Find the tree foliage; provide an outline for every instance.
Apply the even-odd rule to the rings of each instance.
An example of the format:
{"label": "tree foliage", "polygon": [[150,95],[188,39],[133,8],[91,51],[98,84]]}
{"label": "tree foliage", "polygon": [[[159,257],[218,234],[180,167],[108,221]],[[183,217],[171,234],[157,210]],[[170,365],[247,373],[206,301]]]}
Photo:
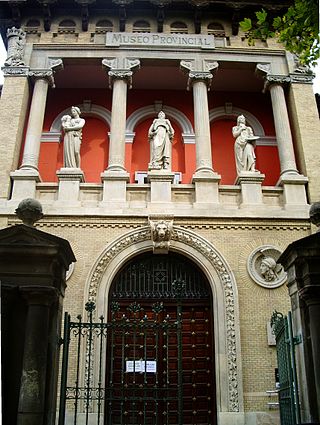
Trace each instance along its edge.
{"label": "tree foliage", "polygon": [[240,22],[240,27],[247,35],[249,44],[253,45],[255,39],[267,40],[267,38],[277,37],[279,41],[283,43],[286,49],[299,56],[300,64],[313,65],[320,56],[319,16],[318,4],[318,0],[295,0],[293,5],[289,7],[285,15],[273,17],[264,9],[255,13],[255,19],[247,18]]}

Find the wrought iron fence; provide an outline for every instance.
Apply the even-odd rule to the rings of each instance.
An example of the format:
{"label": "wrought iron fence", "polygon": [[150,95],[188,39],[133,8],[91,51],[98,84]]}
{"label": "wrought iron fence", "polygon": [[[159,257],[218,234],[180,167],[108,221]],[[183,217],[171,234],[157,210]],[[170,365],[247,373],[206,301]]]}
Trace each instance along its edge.
{"label": "wrought iron fence", "polygon": [[142,306],[136,302],[120,307],[119,302],[112,302],[110,320],[106,322],[102,316],[98,321],[94,321],[95,304],[91,303],[85,304],[89,320],[83,321],[81,316],[77,316],[77,321],[73,322],[67,312],[64,317],[64,328],[59,417],[59,425],[71,424],[100,425],[167,425],[171,424],[182,425],[183,421],[182,367],[181,296],[184,286],[181,282],[175,282],[175,291],[177,299],[177,311],[171,318],[165,311],[162,302],[154,303],[146,314]]}
{"label": "wrought iron fence", "polygon": [[278,394],[279,398],[280,415],[281,425],[295,425],[301,423],[297,380],[295,358],[295,344],[299,341],[293,336],[292,325],[292,320],[290,311],[286,317],[281,313],[275,311],[271,318],[271,324],[276,340],[277,356],[279,376],[279,390]]}

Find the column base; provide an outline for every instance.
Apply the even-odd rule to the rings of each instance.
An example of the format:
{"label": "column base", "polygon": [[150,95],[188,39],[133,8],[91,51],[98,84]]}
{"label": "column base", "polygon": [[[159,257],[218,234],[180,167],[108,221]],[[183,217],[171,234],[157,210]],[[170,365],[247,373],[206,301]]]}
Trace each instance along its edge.
{"label": "column base", "polygon": [[164,170],[150,170],[147,175],[147,181],[150,182],[151,190],[150,188],[151,193],[150,197],[151,203],[170,203],[172,199],[171,194],[171,187],[174,180],[175,175],[173,172]]}
{"label": "column base", "polygon": [[250,206],[254,205],[255,206],[263,205],[262,187],[262,183],[265,177],[265,175],[259,172],[249,171],[245,172],[241,172],[236,178],[235,185],[241,185],[241,202],[240,206],[244,207],[248,205]]}
{"label": "column base", "polygon": [[219,204],[219,183],[221,179],[221,176],[213,171],[207,170],[201,170],[203,171],[198,171],[194,174],[192,178],[192,182],[195,186],[195,204],[199,206],[202,204]]}
{"label": "column base", "polygon": [[80,183],[84,182],[84,175],[83,171],[79,168],[62,168],[56,172],[59,182],[58,198],[58,202],[62,202],[64,203],[71,204],[78,203],[79,201],[80,187]]}
{"label": "column base", "polygon": [[277,183],[277,186],[283,186],[283,192],[284,204],[285,208],[289,208],[292,206],[302,206],[307,207],[308,206],[306,195],[306,191],[305,187],[308,181],[308,178],[302,175],[298,174],[293,174],[285,173],[281,175]]}
{"label": "column base", "polygon": [[103,184],[103,198],[101,203],[106,205],[111,204],[114,206],[123,206],[127,203],[126,194],[126,187],[127,183],[130,179],[129,173],[125,171],[111,171],[108,170],[100,174]]}
{"label": "column base", "polygon": [[33,169],[21,169],[10,173],[10,176],[13,181],[13,187],[11,199],[14,200],[20,200],[28,198],[35,198],[36,192],[36,183],[41,181],[40,175],[38,170]]}

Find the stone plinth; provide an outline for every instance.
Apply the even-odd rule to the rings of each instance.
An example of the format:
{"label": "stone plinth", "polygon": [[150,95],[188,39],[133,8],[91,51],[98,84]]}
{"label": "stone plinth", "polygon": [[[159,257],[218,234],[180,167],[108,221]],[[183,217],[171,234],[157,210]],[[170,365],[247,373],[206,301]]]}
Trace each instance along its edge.
{"label": "stone plinth", "polygon": [[174,180],[175,174],[172,172],[164,170],[153,170],[148,172],[147,179],[151,186],[151,193],[150,197],[151,203],[155,202],[156,203],[166,203],[171,202],[171,186]]}
{"label": "stone plinth", "polygon": [[277,184],[278,185],[283,187],[284,203],[285,207],[289,208],[293,206],[300,206],[307,207],[306,191],[305,187],[308,181],[307,177],[297,174],[283,174],[280,178]]}
{"label": "stone plinth", "polygon": [[39,173],[37,170],[31,168],[29,169],[21,169],[10,173],[10,176],[13,182],[13,186],[11,198],[13,200],[21,200],[29,197],[34,199],[36,192],[36,183],[41,181]]}
{"label": "stone plinth", "polygon": [[3,422],[15,425],[43,424],[54,425],[55,421],[59,359],[59,350],[58,339],[60,334],[62,307],[66,284],[65,276],[71,262],[76,261],[68,241],[38,230],[31,226],[23,224],[0,230],[0,275],[2,300],[2,382],[5,389],[2,394]]}
{"label": "stone plinth", "polygon": [[240,185],[241,189],[241,206],[243,207],[253,205],[258,206],[263,204],[262,189],[262,183],[265,177],[265,175],[258,172],[250,171],[245,172],[241,172],[237,177],[235,184]]}
{"label": "stone plinth", "polygon": [[76,203],[79,201],[80,183],[84,182],[84,174],[82,170],[78,168],[62,168],[56,173],[59,181],[58,200],[64,203]]}
{"label": "stone plinth", "polygon": [[201,206],[201,204],[219,204],[219,183],[221,179],[221,176],[213,172],[198,172],[192,176],[192,182],[195,186],[195,206]]}
{"label": "stone plinth", "polygon": [[127,183],[130,179],[129,174],[125,171],[114,171],[108,170],[101,174],[101,178],[103,183],[103,195],[102,204],[110,204],[122,206],[126,204],[126,187]]}
{"label": "stone plinth", "polygon": [[302,343],[297,346],[298,355],[297,370],[299,385],[299,390],[302,394],[301,401],[301,409],[303,413],[302,421],[315,423],[320,421],[320,370],[319,366],[320,352],[320,328],[319,326],[320,320],[320,232],[296,241],[289,245],[278,260],[283,266],[288,275],[288,285],[292,308],[293,316],[294,336],[301,334],[302,338]]}

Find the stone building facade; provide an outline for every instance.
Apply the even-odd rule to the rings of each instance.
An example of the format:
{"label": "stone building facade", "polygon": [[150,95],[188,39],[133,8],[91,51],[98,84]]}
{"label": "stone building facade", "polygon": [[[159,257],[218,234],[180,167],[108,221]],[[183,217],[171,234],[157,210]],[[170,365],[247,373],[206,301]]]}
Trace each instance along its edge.
{"label": "stone building facade", "polygon": [[[10,1],[3,2],[5,17],[1,24],[8,43],[8,57],[3,69],[5,77],[0,104],[1,139],[0,148],[0,226],[15,224],[14,210],[22,199],[30,197],[41,201],[46,216],[36,227],[69,240],[77,260],[68,278],[64,307],[73,316],[83,312],[87,300],[96,302],[97,313],[108,317],[113,282],[129,261],[140,261],[142,255],[173,257],[177,255],[200,270],[210,291],[209,314],[212,353],[210,368],[215,380],[211,398],[214,421],[220,425],[235,424],[278,423],[278,412],[267,404],[274,401],[265,391],[275,389],[276,352],[268,331],[268,323],[274,310],[286,312],[290,305],[284,272],[273,264],[288,244],[312,233],[308,218],[309,204],[320,198],[319,176],[320,150],[318,141],[319,120],[312,88],[312,75],[274,40],[258,41],[251,47],[238,27],[238,21],[252,11],[246,2],[206,2],[110,1],[107,7],[102,0],[84,2],[70,0],[50,4],[33,1],[12,5]],[[148,128],[162,109],[174,128],[168,169],[148,169],[150,154]],[[78,107],[85,122],[80,150],[81,164],[76,168],[65,167],[63,151],[64,137],[60,119],[70,112],[72,106]],[[239,115],[243,115],[256,136],[256,171],[248,170],[237,174],[232,131]],[[156,229],[160,222],[167,230],[163,237]],[[256,6],[272,6],[267,2],[256,2]]]}

